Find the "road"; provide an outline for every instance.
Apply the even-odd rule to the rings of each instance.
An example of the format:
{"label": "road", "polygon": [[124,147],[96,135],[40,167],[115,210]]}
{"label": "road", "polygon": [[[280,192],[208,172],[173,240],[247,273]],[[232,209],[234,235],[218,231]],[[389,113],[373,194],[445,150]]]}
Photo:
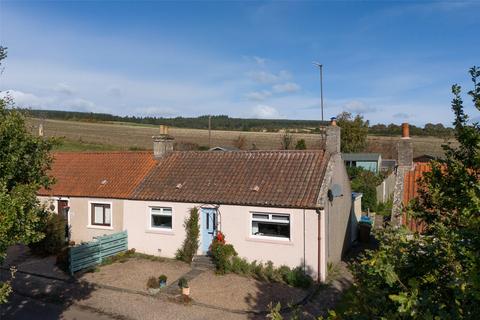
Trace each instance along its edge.
{"label": "road", "polygon": [[18,320],[26,320],[37,319],[48,320],[53,319],[76,320],[109,320],[116,319],[106,315],[95,312],[85,308],[74,305],[72,305],[66,308],[62,304],[49,303],[14,293],[9,298],[9,303],[0,306],[0,320],[7,320],[13,319]]}

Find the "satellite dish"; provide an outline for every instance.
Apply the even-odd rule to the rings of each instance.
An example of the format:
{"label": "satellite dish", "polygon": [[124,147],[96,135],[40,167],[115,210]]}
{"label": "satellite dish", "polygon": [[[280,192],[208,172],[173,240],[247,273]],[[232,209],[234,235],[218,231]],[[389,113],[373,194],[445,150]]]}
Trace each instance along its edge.
{"label": "satellite dish", "polygon": [[342,191],[342,187],[338,184],[334,184],[331,188],[331,190],[334,198],[335,197],[339,197],[343,195]]}

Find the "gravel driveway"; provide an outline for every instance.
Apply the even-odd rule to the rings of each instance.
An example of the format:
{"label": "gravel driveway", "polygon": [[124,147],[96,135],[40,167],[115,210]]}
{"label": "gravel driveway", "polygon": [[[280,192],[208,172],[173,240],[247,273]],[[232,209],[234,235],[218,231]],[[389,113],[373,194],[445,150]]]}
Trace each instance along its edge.
{"label": "gravel driveway", "polygon": [[122,263],[118,262],[108,265],[99,267],[100,271],[87,273],[83,274],[80,279],[94,284],[107,285],[119,288],[136,290],[146,292],[146,284],[149,277],[153,276],[157,278],[162,274],[167,275],[167,285],[171,284],[183,275],[191,270],[191,267],[187,264],[179,261],[166,259],[163,261],[152,261],[140,258],[131,258],[127,261]]}
{"label": "gravel driveway", "polygon": [[209,305],[233,310],[254,311],[263,311],[267,309],[269,303],[275,303],[280,302],[282,306],[286,306],[290,303],[295,303],[300,301],[308,294],[307,290],[291,287],[285,284],[264,282],[234,274],[218,275],[211,271],[206,271],[194,279],[190,282],[191,296],[195,301]]}

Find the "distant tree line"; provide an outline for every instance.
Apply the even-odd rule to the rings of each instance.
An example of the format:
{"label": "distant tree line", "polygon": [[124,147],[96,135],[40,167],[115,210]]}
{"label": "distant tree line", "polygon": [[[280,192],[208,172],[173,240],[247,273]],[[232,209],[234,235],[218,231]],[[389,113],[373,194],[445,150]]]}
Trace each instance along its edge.
{"label": "distant tree line", "polygon": [[[92,122],[112,121],[156,125],[162,124],[181,128],[204,129],[208,129],[208,115],[196,117],[176,117],[172,118],[145,116],[147,117],[135,116],[120,116],[102,113],[95,113],[49,110],[35,110],[27,109],[27,114],[32,117],[62,120],[72,120]],[[276,132],[282,129],[304,131],[312,133],[320,133],[320,127],[327,125],[328,121],[307,120],[267,119],[261,119],[233,118],[226,115],[212,115],[211,125],[213,130],[254,131],[259,131]],[[363,117],[353,117],[351,115],[344,120],[368,126],[368,133],[372,135],[397,136],[401,135],[401,125],[393,124],[386,125],[382,124],[368,125],[368,121],[363,121]],[[454,132],[452,128],[446,127],[441,124],[437,124],[427,123],[423,128],[412,125],[410,127],[410,134],[420,136],[452,137]],[[346,114],[342,112],[339,117]]]}
{"label": "distant tree line", "polygon": [[[168,125],[173,127],[199,129],[208,129],[209,116],[207,115],[196,117],[176,117],[172,118],[156,117],[119,116],[108,114],[64,111],[44,110],[26,110],[30,116],[38,118],[44,118],[62,120],[72,120],[93,122],[108,121],[115,121],[135,123],[155,125]],[[298,120],[276,119],[253,119],[233,118],[226,115],[212,115],[211,120],[212,130],[219,130],[248,131],[268,131],[275,132],[281,129],[290,129],[309,130],[313,133],[319,133],[321,127],[329,123],[315,120]]]}
{"label": "distant tree line", "polygon": [[[442,137],[449,138],[454,136],[454,128],[446,127],[440,123],[435,124],[431,123],[427,123],[423,128],[412,125],[410,125],[410,135],[419,136],[429,136]],[[393,124],[386,125],[384,124],[376,124],[369,127],[368,133],[372,135],[393,136],[397,136],[401,135],[402,130],[401,125]]]}

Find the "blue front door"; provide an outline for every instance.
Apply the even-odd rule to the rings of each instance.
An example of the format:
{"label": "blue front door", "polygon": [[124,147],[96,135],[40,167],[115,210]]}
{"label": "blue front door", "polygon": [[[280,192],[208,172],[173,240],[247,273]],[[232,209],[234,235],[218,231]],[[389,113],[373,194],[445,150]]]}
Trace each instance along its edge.
{"label": "blue front door", "polygon": [[209,250],[209,247],[215,235],[216,228],[217,222],[217,210],[214,208],[202,208],[201,211],[202,212],[201,219],[201,232],[202,236],[201,247],[203,254],[207,254]]}

